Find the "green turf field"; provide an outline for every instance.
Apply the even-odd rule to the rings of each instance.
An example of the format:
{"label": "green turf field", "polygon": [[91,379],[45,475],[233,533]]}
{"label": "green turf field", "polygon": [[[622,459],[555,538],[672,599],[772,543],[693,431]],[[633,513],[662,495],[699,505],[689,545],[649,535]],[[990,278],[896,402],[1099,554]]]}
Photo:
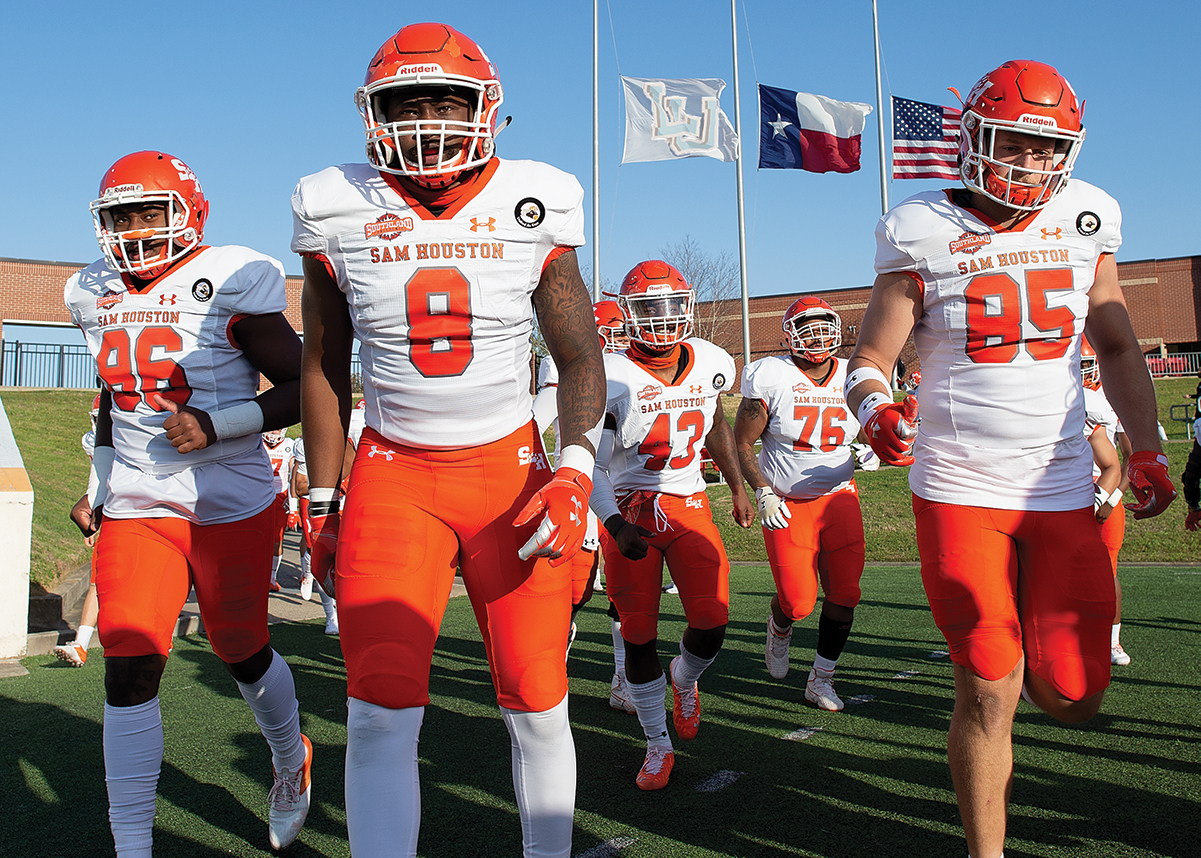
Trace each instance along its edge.
{"label": "green turf field", "polygon": [[[660,793],[641,793],[632,782],[644,753],[637,720],[606,705],[612,668],[609,630],[600,595],[584,610],[570,661],[572,722],[580,767],[573,855],[620,858],[965,855],[943,747],[953,694],[950,665],[925,605],[916,567],[871,567],[866,571],[855,627],[837,676],[837,689],[848,705],[841,714],[819,712],[803,704],[803,685],[816,635],[816,613],[798,625],[788,679],[773,681],[763,665],[764,625],[772,584],[765,566],[740,565],[732,573],[732,614],[726,648],[701,682],[703,723],[697,740],[679,746],[672,783]],[[1201,567],[1123,567],[1125,606],[1123,640],[1134,664],[1117,669],[1101,715],[1083,727],[1064,727],[1022,704],[1015,729],[1016,774],[1006,855],[1078,858],[1196,856],[1201,761]],[[0,793],[6,797],[4,856],[111,856],[101,753],[102,669],[98,659],[78,671],[44,657],[25,659],[30,675],[0,680]],[[167,747],[156,818],[156,856],[267,855],[265,809],[271,761],[246,706],[202,637],[179,640],[161,688]],[[510,780],[508,739],[494,702],[486,664],[468,602],[458,597],[445,615],[420,748],[424,815],[419,855],[463,858],[518,855],[521,835]],[[346,686],[337,641],[323,635],[320,622],[273,626],[273,643],[293,666],[304,727],[315,747],[313,812],[292,856],[348,856],[342,795]],[[664,596],[664,663],[684,626],[678,600]]]}

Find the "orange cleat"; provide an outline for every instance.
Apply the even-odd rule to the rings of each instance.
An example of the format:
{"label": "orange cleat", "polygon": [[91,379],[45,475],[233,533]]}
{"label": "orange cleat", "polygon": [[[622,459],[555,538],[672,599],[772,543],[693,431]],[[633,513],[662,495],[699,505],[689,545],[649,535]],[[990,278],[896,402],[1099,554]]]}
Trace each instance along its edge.
{"label": "orange cleat", "polygon": [[674,753],[672,749],[659,747],[649,747],[642,767],[636,778],[636,782],[639,788],[645,791],[658,790],[666,787],[674,764]]}
{"label": "orange cleat", "polygon": [[[683,740],[690,740],[695,738],[699,729],[700,719],[699,690],[695,685],[691,690],[682,690],[677,687],[674,681],[674,670],[669,669],[673,698],[673,709],[672,718],[678,737]],[[678,656],[670,662],[673,669]]]}

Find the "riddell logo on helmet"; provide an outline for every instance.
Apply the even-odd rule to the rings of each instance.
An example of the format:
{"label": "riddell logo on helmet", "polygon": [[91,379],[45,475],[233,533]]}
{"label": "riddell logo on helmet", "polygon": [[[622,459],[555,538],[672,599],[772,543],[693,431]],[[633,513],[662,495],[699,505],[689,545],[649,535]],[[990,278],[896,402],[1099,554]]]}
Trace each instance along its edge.
{"label": "riddell logo on helmet", "polygon": [[991,235],[987,234],[982,234],[964,231],[958,239],[952,240],[948,245],[951,254],[962,252],[968,254],[975,254],[982,247],[991,243]]}
{"label": "riddell logo on helmet", "polygon": [[112,187],[105,190],[104,197],[107,198],[131,194],[136,194],[141,195],[145,189],[141,183],[131,183]]}
{"label": "riddell logo on helmet", "polygon": [[383,214],[373,223],[365,224],[365,238],[378,237],[390,241],[398,237],[405,232],[413,230],[413,221],[411,217],[402,218],[392,213]]}
{"label": "riddell logo on helmet", "polygon": [[417,74],[443,73],[443,69],[439,64],[435,64],[425,63],[427,64],[405,65],[398,67],[395,73],[396,75]]}
{"label": "riddell logo on helmet", "polygon": [[1043,127],[1057,128],[1057,121],[1052,117],[1048,117],[1030,114],[1023,114],[1018,120],[1018,124],[1031,125]]}

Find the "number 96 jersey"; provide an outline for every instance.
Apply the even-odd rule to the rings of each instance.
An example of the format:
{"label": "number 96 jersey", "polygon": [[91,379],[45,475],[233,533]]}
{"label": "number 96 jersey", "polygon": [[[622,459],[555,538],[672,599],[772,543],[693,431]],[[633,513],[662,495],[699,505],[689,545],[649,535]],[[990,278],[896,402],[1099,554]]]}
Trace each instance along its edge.
{"label": "number 96 jersey", "polygon": [[367,425],[396,443],[427,449],[452,449],[479,446],[507,436],[531,420],[530,367],[533,314],[531,298],[546,265],[558,253],[583,244],[582,190],[575,178],[544,163],[491,159],[471,183],[438,195],[448,206],[435,215],[399,180],[363,164],[336,166],[300,180],[293,196],[294,230],[293,251],[324,259],[346,298],[353,327],[359,341]]}
{"label": "number 96 jersey", "polygon": [[853,478],[854,460],[850,445],[859,433],[860,426],[855,416],[849,413],[843,392],[846,370],[846,362],[834,357],[834,366],[823,384],[818,384],[799,368],[789,355],[775,355],[757,360],[744,368],[741,386],[742,396],[762,401],[768,416],[768,424],[762,436],[762,449],[757,459],[762,473],[778,494],[794,499],[813,499],[847,487]]}
{"label": "number 96 jersey", "polygon": [[700,462],[705,439],[712,426],[718,396],[731,388],[735,374],[734,360],[723,349],[702,339],[690,338],[681,345],[688,354],[689,362],[683,374],[671,386],[622,353],[604,355],[607,390],[606,413],[615,419],[615,447],[607,471],[618,498],[633,491],[654,491],[685,497],[705,489]]}
{"label": "number 96 jersey", "polygon": [[924,500],[1004,509],[1065,510],[1091,506],[1091,453],[1083,437],[1084,409],[1080,371],[1080,341],[1089,307],[1089,296],[1101,258],[1121,246],[1119,205],[1100,189],[1074,178],[1049,204],[1005,229],[969,207],[972,197],[962,190],[920,193],[895,206],[877,223],[876,273],[909,273],[922,284],[921,315],[913,334],[921,365],[920,424],[910,476],[911,489]]}

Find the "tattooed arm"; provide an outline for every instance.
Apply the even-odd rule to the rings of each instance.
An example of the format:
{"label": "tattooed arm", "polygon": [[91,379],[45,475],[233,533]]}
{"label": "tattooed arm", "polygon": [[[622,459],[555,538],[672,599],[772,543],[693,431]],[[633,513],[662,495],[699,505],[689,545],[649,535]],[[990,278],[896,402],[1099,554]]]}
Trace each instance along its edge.
{"label": "tattooed arm", "polygon": [[731,489],[733,505],[731,514],[735,522],[742,527],[749,527],[754,518],[754,506],[750,501],[743,484],[743,479],[735,449],[735,440],[721,404],[721,395],[716,396],[716,403],[713,426],[706,436],[706,448]]}
{"label": "tattooed arm", "polygon": [[584,436],[599,425],[603,414],[606,393],[604,372],[593,308],[579,270],[575,250],[567,250],[547,265],[533,294],[533,302],[543,336],[560,375],[557,397],[561,447],[580,445],[595,455],[595,444]]}
{"label": "tattooed arm", "polygon": [[770,485],[760,471],[754,451],[754,443],[761,437],[767,426],[769,418],[765,407],[759,399],[744,396],[738,407],[734,428],[735,445],[743,477],[753,490]]}

